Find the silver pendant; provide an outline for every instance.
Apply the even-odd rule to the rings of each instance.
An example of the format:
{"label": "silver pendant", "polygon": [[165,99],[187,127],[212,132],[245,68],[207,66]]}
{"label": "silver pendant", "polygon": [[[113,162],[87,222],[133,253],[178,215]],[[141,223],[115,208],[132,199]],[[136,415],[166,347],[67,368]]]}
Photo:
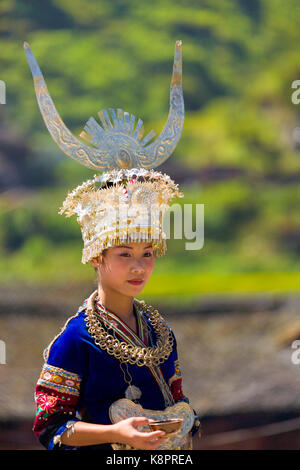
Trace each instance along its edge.
{"label": "silver pendant", "polygon": [[133,385],[129,385],[125,392],[125,397],[130,400],[136,400],[140,398],[142,394],[141,390],[137,387]]}

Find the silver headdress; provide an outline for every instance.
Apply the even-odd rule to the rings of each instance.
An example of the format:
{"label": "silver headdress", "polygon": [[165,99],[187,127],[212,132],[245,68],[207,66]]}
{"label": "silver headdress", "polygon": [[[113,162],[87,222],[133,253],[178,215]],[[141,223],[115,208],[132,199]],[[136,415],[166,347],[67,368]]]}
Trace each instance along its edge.
{"label": "silver headdress", "polygon": [[120,109],[109,109],[110,115],[105,109],[98,112],[101,125],[91,116],[88,120],[80,137],[89,143],[84,143],[72,134],[60,117],[51,98],[41,71],[28,43],[24,43],[25,52],[32,74],[38,103],[45,123],[51,135],[62,151],[88,168],[107,171],[102,175],[95,175],[93,179],[84,183],[69,194],[63,204],[59,214],[65,213],[68,217],[75,214],[81,227],[84,244],[82,262],[86,263],[108,247],[126,242],[152,241],[155,255],[160,256],[166,251],[165,235],[162,228],[163,216],[168,207],[169,201],[175,196],[184,196],[169,176],[152,170],[160,165],[171,155],[180,139],[184,121],[184,104],[182,86],[182,42],[176,41],[173,70],[170,91],[170,107],[167,122],[159,137],[152,142],[156,132],[151,131],[144,137],[143,121],[139,118],[135,127],[135,116]]}

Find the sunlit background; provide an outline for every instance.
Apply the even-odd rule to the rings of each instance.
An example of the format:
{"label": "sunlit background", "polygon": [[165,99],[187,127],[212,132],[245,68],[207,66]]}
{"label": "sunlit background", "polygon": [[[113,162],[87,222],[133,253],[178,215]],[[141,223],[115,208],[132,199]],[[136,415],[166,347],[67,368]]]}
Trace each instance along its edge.
{"label": "sunlit background", "polygon": [[0,448],[40,448],[31,431],[34,414],[33,390],[42,365],[42,350],[95,287],[95,274],[92,267],[81,263],[82,241],[80,228],[75,219],[57,214],[66,194],[95,173],[63,154],[50,137],[39,111],[22,43],[29,42],[41,68],[58,111],[69,129],[78,137],[90,115],[96,117],[99,109],[120,108],[143,119],[146,133],[153,128],[158,136],[167,118],[175,40],[183,41],[183,85],[186,114],[182,138],[173,155],[157,169],[172,176],[185,196],[177,204],[204,204],[204,244],[201,250],[185,250],[186,239],[168,241],[167,255],[157,261],[153,275],[141,298],[159,307],[178,337],[185,392],[202,419],[203,435],[195,448],[300,448],[300,366],[292,362],[292,342],[300,337],[300,185],[300,108],[293,82],[300,79],[299,27],[300,5],[297,0],[290,0],[288,8],[283,0],[262,1],[256,0],[187,0],[180,2],[168,0],[100,0],[2,0],[0,7],[1,23],[0,79],[6,84],[6,104],[0,104],[0,338],[6,345],[6,364],[0,364]]}

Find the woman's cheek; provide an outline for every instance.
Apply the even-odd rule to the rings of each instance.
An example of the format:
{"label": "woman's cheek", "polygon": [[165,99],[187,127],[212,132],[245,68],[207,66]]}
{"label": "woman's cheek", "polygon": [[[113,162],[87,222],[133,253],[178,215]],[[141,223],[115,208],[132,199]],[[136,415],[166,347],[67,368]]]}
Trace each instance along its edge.
{"label": "woman's cheek", "polygon": [[152,272],[154,268],[154,259],[151,260],[150,259],[145,268],[149,275],[151,275]]}

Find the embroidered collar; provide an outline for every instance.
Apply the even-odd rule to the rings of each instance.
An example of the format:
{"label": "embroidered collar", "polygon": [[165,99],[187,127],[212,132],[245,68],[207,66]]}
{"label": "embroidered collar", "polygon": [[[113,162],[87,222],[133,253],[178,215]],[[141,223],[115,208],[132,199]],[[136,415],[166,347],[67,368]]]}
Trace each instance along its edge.
{"label": "embroidered collar", "polygon": [[137,334],[116,314],[111,310],[103,306],[99,301],[95,301],[96,311],[97,314],[101,319],[107,328],[107,329],[112,328],[122,339],[126,339],[126,336],[132,340],[136,345],[140,345],[141,340],[146,346],[148,344],[147,321],[138,307],[134,303],[133,308],[137,324]]}

